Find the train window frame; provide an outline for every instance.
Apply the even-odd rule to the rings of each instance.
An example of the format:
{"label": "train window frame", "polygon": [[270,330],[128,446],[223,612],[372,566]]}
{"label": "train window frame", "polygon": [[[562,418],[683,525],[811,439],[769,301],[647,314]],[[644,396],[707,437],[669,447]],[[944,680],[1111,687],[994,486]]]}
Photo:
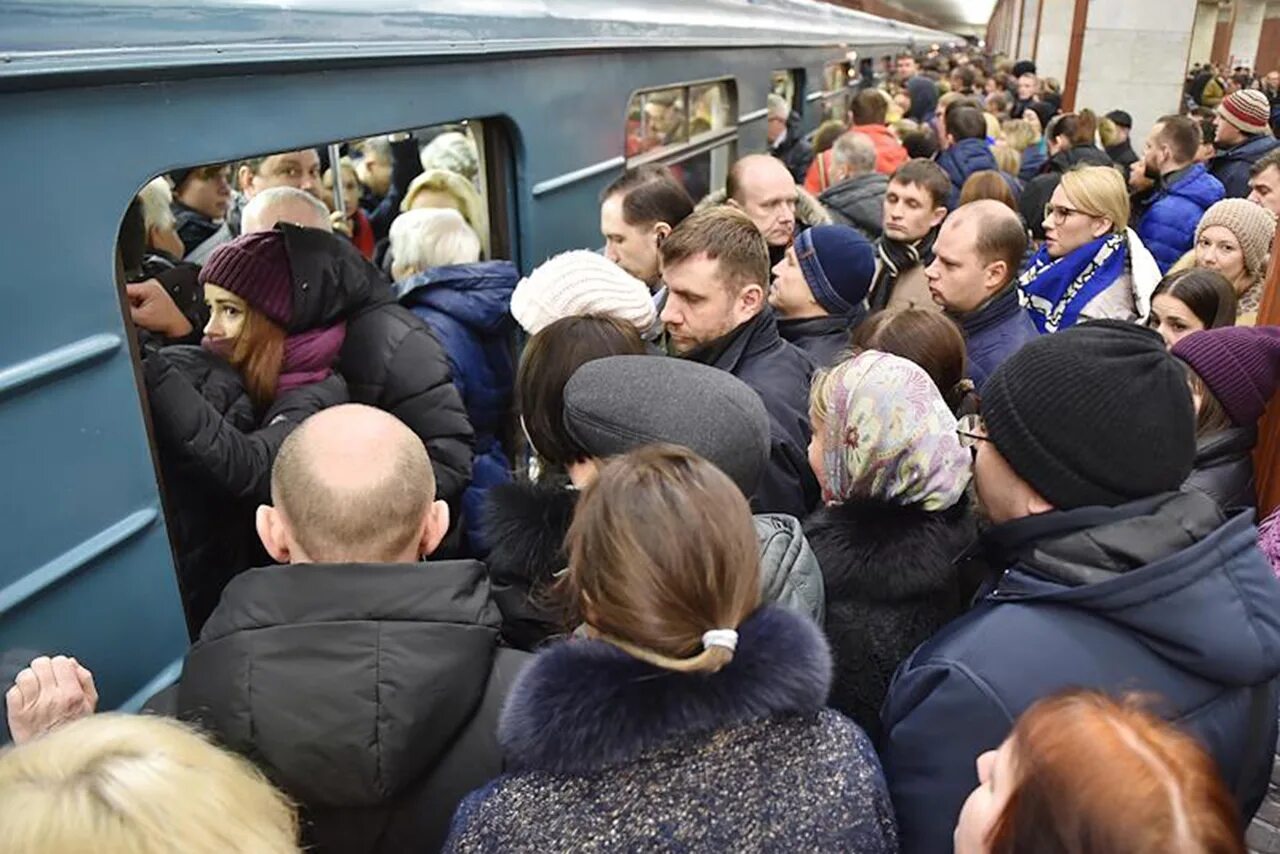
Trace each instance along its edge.
{"label": "train window frame", "polygon": [[[848,56],[824,63],[822,74],[822,89],[820,95],[823,113],[822,120],[837,119],[843,122],[847,120],[851,95],[851,83],[853,71],[853,63]],[[841,85],[834,86],[833,68],[839,70]]]}
{"label": "train window frame", "polygon": [[[724,187],[729,169],[736,156],[739,131],[738,90],[736,77],[723,76],[643,87],[632,91],[627,100],[623,118],[623,147],[625,162],[624,169],[630,171],[643,165],[658,164],[674,166],[709,153],[711,157],[708,178],[708,192],[714,192]],[[685,113],[680,120],[685,132],[683,139],[635,154],[628,154],[628,146],[631,138],[628,127],[638,100],[657,93],[679,92]],[[694,90],[709,90],[720,86],[724,101],[720,108],[723,125],[689,136],[689,105],[694,102]],[[639,100],[643,126],[644,108],[649,101]]]}
{"label": "train window frame", "polygon": [[[803,68],[782,68],[771,71],[769,93],[782,95],[788,102],[793,112],[803,114],[804,108],[804,92],[805,74]],[[777,82],[782,78],[786,79],[788,84],[787,91],[779,92],[776,87]]]}

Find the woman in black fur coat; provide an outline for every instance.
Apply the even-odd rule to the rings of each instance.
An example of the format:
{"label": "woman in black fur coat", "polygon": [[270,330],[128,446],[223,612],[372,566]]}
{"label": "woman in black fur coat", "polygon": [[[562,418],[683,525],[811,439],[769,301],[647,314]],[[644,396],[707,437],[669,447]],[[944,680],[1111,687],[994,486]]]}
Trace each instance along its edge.
{"label": "woman in black fur coat", "polygon": [[879,735],[879,710],[898,664],[963,609],[960,578],[953,562],[977,535],[964,495],[970,478],[971,456],[959,443],[955,418],[925,371],[907,360],[877,351],[865,351],[815,379],[812,390],[810,462],[822,486],[825,506],[806,519],[805,532],[821,564],[826,590],[826,629],[836,667],[830,705],[853,718],[874,739]]}

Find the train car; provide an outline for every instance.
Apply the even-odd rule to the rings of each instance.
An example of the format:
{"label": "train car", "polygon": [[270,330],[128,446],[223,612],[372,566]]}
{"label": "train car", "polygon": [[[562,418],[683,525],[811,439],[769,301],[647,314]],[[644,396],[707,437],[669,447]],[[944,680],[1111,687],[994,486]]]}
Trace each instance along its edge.
{"label": "train car", "polygon": [[0,338],[0,464],[5,482],[0,539],[0,677],[7,680],[36,653],[72,653],[95,671],[103,708],[133,709],[178,677],[188,643],[140,381],[138,351],[118,280],[115,243],[123,212],[146,181],[173,169],[448,123],[465,127],[478,143],[492,257],[510,258],[526,270],[560,249],[599,246],[597,195],[622,170],[648,161],[680,165],[715,189],[735,155],[764,148],[766,95],[788,96],[810,130],[827,110],[841,112],[858,60],[957,38],[808,0],[648,0],[640,5],[586,0],[203,0],[194,4],[176,0],[30,0],[0,5],[0,184],[8,201],[0,210],[5,332]]}

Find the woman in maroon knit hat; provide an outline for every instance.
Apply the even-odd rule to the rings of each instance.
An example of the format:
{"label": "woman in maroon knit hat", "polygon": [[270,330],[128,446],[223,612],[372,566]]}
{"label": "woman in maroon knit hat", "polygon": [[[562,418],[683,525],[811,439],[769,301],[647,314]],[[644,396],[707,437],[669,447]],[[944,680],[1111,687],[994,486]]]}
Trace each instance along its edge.
{"label": "woman in maroon knit hat", "polygon": [[1184,488],[1196,489],[1210,495],[1228,514],[1255,507],[1252,452],[1257,440],[1257,424],[1280,383],[1280,327],[1229,327],[1193,332],[1176,342],[1170,352],[1185,363],[1197,413],[1197,451],[1194,469]]}
{"label": "woman in maroon knit hat", "polygon": [[348,400],[346,383],[331,370],[346,335],[343,323],[289,334],[294,299],[292,274],[280,231],[246,234],[215,249],[198,276],[211,314],[200,347],[169,347],[144,353],[144,370],[171,535],[188,622],[193,637],[215,607],[223,587],[236,574],[266,559],[253,532],[253,509],[270,500],[270,469],[284,438],[311,413]]}

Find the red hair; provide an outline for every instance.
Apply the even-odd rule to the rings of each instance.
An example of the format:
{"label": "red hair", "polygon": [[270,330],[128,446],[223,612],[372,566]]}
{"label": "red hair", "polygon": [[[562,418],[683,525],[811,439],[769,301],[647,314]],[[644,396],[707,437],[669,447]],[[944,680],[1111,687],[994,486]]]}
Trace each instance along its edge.
{"label": "red hair", "polygon": [[1243,833],[1235,804],[1208,753],[1191,737],[1149,712],[1133,696],[1118,702],[1096,692],[1074,691],[1041,700],[1020,717],[1011,734],[1013,770],[1018,782],[991,832],[989,850],[994,854],[1166,854],[1245,854]]}

